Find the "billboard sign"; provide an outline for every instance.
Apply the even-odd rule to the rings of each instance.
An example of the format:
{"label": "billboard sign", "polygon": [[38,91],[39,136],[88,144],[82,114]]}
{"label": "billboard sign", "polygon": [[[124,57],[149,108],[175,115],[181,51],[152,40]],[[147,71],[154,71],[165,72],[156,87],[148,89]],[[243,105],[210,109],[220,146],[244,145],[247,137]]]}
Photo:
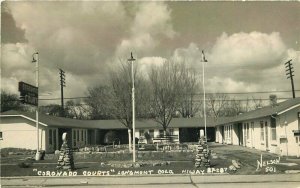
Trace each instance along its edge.
{"label": "billboard sign", "polygon": [[31,105],[38,106],[38,87],[36,87],[32,85],[28,84],[24,82],[19,82],[19,85],[20,99],[22,103],[29,104]]}

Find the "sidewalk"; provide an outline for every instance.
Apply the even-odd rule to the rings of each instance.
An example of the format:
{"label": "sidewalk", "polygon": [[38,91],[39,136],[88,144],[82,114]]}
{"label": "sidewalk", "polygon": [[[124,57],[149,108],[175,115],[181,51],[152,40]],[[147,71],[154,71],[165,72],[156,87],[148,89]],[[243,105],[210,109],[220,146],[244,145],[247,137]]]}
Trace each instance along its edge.
{"label": "sidewalk", "polygon": [[72,186],[89,185],[98,186],[121,185],[156,185],[179,184],[193,184],[232,183],[263,183],[270,182],[274,183],[279,182],[299,182],[300,186],[300,174],[280,174],[278,175],[235,175],[201,176],[179,175],[158,176],[154,175],[150,176],[142,176],[138,177],[126,176],[95,177],[89,176],[63,177],[13,177],[1,178],[1,186],[21,186],[23,187],[28,186]]}

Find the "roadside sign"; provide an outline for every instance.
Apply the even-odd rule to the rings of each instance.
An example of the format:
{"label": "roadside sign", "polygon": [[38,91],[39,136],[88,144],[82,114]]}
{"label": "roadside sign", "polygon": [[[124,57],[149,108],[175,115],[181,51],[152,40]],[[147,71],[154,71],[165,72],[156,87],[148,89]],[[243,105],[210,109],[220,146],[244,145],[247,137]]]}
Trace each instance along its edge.
{"label": "roadside sign", "polygon": [[22,103],[29,104],[31,105],[38,106],[38,87],[36,87],[32,85],[28,84],[24,82],[19,82],[19,85],[20,99]]}

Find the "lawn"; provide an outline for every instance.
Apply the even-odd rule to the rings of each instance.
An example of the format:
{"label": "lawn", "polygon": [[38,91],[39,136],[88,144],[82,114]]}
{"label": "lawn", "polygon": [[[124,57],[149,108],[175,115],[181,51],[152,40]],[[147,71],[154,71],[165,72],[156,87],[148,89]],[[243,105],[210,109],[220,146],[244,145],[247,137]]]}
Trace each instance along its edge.
{"label": "lawn", "polygon": [[[170,157],[166,159],[161,158],[149,159],[146,160],[138,159],[134,165],[131,160],[114,160],[114,158],[107,160],[100,160],[95,157],[91,158],[75,160],[75,170],[73,175],[95,175],[99,176],[112,175],[129,175],[172,174],[190,174],[199,175],[224,174],[245,174],[249,175],[254,174],[260,174],[283,173],[287,170],[300,170],[300,159],[294,159],[294,160],[283,158],[279,159],[277,155],[252,149],[236,146],[214,144],[210,144],[209,149],[212,150],[211,164],[211,168],[195,168],[193,159],[181,160],[185,156],[183,152],[176,153],[175,157]],[[39,161],[35,161],[26,168],[23,168],[17,165],[27,157],[31,157],[34,155],[9,155],[9,156],[1,158],[1,176],[34,176],[41,175],[50,176],[48,175],[57,176],[70,175],[67,173],[64,174],[56,171],[56,159],[48,159]],[[231,171],[229,168],[232,164],[232,160],[240,161],[241,167],[235,171]],[[298,164],[294,166],[288,166],[285,164],[290,164],[294,163]],[[262,163],[260,162],[261,153],[263,158]]]}

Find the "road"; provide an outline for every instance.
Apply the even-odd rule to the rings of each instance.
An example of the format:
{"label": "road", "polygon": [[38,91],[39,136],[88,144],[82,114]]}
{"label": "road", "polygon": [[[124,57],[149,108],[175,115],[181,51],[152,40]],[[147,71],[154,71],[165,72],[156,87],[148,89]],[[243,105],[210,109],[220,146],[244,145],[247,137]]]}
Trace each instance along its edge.
{"label": "road", "polygon": [[210,188],[216,187],[233,188],[243,187],[250,188],[257,187],[288,188],[300,188],[300,174],[282,174],[278,175],[225,175],[203,176],[178,175],[168,176],[152,176],[130,177],[126,176],[120,177],[121,176],[99,177],[86,177],[82,176],[74,177],[21,177],[1,178],[1,183],[2,187],[10,187],[8,188],[17,187],[53,187],[57,188],[68,187],[77,188],[90,187],[88,188],[95,187],[124,188],[128,187],[139,188],[137,187],[146,188],[168,187],[177,188],[203,188],[201,187]]}

